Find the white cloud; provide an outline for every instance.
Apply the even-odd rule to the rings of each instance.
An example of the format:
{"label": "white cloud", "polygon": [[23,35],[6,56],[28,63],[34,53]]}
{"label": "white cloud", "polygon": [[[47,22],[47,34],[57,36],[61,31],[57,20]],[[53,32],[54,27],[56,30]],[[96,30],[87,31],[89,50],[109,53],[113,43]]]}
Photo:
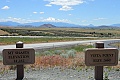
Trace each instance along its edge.
{"label": "white cloud", "polygon": [[40,12],[40,14],[44,14],[44,12]]}
{"label": "white cloud", "polygon": [[42,20],[42,21],[47,22],[71,22],[69,20],[65,19],[57,19],[52,17],[48,17],[48,18]]}
{"label": "white cloud", "polygon": [[5,6],[0,9],[7,10],[11,7],[7,6]]}
{"label": "white cloud", "polygon": [[85,3],[89,1],[96,1],[94,0],[45,0],[43,1],[48,1],[50,3],[45,5],[45,6],[49,6],[49,7],[53,5],[57,5],[62,7],[58,10],[68,11],[69,10],[73,10],[73,6],[79,5]]}
{"label": "white cloud", "polygon": [[48,21],[56,21],[56,19],[52,17],[50,17],[46,19],[43,20]]}
{"label": "white cloud", "polygon": [[43,1],[48,1],[50,3],[46,5],[56,5],[63,6],[58,10],[65,10],[63,11],[73,10],[72,6],[79,5],[85,2],[84,0],[45,0]]}
{"label": "white cloud", "polygon": [[70,16],[73,14],[68,14]]}
{"label": "white cloud", "polygon": [[51,7],[53,5],[47,4],[45,6]]}
{"label": "white cloud", "polygon": [[8,19],[12,19],[12,17],[8,17]]}
{"label": "white cloud", "polygon": [[49,4],[54,5],[52,4],[57,5],[62,5],[60,6],[68,5],[69,6],[82,4],[84,1],[85,0],[46,0],[50,2]]}
{"label": "white cloud", "polygon": [[9,17],[5,19],[0,19],[0,22],[13,21],[13,22],[24,23],[26,22],[26,19],[24,19],[13,17]]}
{"label": "white cloud", "polygon": [[37,14],[37,12],[32,12],[35,14]]}
{"label": "white cloud", "polygon": [[21,23],[25,23],[38,22],[65,22],[69,23],[72,22],[66,19],[57,19],[52,17],[44,18],[43,17],[35,20],[33,19],[27,18],[29,19],[25,19],[14,17],[9,17],[6,19],[0,19],[0,23],[1,22],[5,21],[3,22],[7,21],[11,21]]}
{"label": "white cloud", "polygon": [[21,18],[17,18],[13,17],[15,18],[11,17],[7,17],[9,18],[7,20],[11,21],[18,22],[22,20]]}
{"label": "white cloud", "polygon": [[61,6],[63,7],[58,10],[62,10],[65,11],[72,10],[73,10],[72,7],[68,6]]}
{"label": "white cloud", "polygon": [[97,19],[92,19],[95,20],[104,20],[108,18],[95,18]]}

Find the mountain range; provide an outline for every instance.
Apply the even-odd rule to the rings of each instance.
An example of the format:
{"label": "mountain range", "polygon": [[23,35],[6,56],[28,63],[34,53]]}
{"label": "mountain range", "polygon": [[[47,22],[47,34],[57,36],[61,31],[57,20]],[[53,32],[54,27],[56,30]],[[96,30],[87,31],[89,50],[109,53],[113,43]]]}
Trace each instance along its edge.
{"label": "mountain range", "polygon": [[0,25],[3,26],[16,26],[20,25],[20,23],[9,21],[5,22],[0,22]]}
{"label": "mountain range", "polygon": [[42,26],[47,27],[71,27],[75,28],[76,26],[76,28],[83,27],[103,27],[101,28],[105,27],[107,28],[110,27],[120,27],[120,24],[104,25],[96,26],[92,25],[94,24],[85,25],[87,26],[82,25],[78,25],[69,23],[61,22],[39,22],[25,23],[24,24],[20,23],[11,21],[8,21],[4,22],[0,22],[0,26],[9,26],[13,27],[11,26],[16,27],[44,27]]}
{"label": "mountain range", "polygon": [[80,27],[80,25],[73,24],[61,22],[39,22],[25,23],[23,24],[15,22],[9,21],[5,22],[0,22],[0,25],[3,26],[14,26],[15,27],[20,26],[18,27],[23,26],[27,27],[25,26],[29,27],[27,26],[39,27],[44,24],[51,24],[57,27]]}

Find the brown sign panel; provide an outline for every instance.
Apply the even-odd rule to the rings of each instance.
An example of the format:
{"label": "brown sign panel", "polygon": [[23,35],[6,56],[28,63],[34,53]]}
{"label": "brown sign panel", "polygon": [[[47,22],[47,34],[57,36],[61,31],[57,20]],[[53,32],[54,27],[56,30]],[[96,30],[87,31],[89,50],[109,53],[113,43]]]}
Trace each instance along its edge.
{"label": "brown sign panel", "polygon": [[14,49],[4,49],[2,53],[3,53],[3,64],[6,65],[17,65],[30,64],[34,64],[35,62],[35,50],[31,48],[28,49],[27,47],[27,49],[23,48],[18,48]]}
{"label": "brown sign panel", "polygon": [[88,66],[114,66],[118,64],[118,50],[114,48],[90,48],[92,49],[87,49],[85,52],[85,64]]}

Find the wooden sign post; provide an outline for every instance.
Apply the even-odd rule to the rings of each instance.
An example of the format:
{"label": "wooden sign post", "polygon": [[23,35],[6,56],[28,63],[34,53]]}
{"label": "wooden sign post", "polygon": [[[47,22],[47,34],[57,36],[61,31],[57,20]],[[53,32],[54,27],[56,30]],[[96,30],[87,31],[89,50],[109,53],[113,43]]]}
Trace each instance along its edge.
{"label": "wooden sign post", "polygon": [[96,48],[91,48],[86,50],[85,53],[85,62],[86,66],[95,66],[95,80],[103,80],[103,66],[114,66],[118,64],[118,49],[114,48],[104,48],[104,43],[102,42],[97,42],[96,44]]}
{"label": "wooden sign post", "polygon": [[[103,80],[103,66],[95,66],[95,80]],[[104,43],[100,42],[95,44],[96,48],[104,48]]]}
{"label": "wooden sign post", "polygon": [[[24,77],[24,65],[17,65],[17,79],[15,80],[22,80]],[[23,48],[23,42],[17,42],[16,44],[16,48]]]}
{"label": "wooden sign post", "polygon": [[24,77],[24,64],[34,64],[35,62],[35,50],[31,48],[23,48],[23,42],[17,42],[16,44],[16,48],[14,49],[4,49],[2,53],[3,53],[3,64],[6,65],[17,65],[17,79],[15,80],[22,80]]}

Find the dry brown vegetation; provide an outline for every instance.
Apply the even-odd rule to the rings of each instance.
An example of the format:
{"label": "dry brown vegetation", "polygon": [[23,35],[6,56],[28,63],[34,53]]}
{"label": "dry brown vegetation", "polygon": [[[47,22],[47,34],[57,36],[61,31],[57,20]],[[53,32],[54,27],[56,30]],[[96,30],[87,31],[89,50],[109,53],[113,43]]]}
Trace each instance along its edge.
{"label": "dry brown vegetation", "polygon": [[13,35],[21,35],[25,36],[23,35],[32,36],[36,36],[34,35],[41,36],[68,36],[72,37],[70,36],[75,37],[110,37],[115,38],[120,36],[119,28],[1,28],[2,30],[7,31],[11,34],[14,33]]}
{"label": "dry brown vegetation", "polygon": [[67,68],[74,68],[82,66],[85,66],[84,59],[83,55],[85,54],[82,53],[78,53],[77,52],[76,57],[72,58],[71,57],[67,58],[64,58],[59,55],[47,56],[42,56],[36,57],[35,62],[36,63],[32,66],[37,67],[53,67],[57,66]]}
{"label": "dry brown vegetation", "polygon": [[[78,67],[82,67],[80,66],[84,67],[85,66],[84,59],[84,53],[82,52],[78,52],[80,53],[76,53],[76,57],[72,58],[71,57],[67,58],[64,58],[59,55],[47,56],[49,55],[43,56],[36,56],[35,59],[35,63],[33,64],[26,65],[24,66],[28,69],[29,68],[43,68],[54,67],[58,66],[62,68],[74,68],[74,69]],[[0,73],[1,72],[11,69],[15,69],[17,67],[13,65],[3,65],[2,61],[1,63],[0,61],[0,71],[1,69]]]}
{"label": "dry brown vegetation", "polygon": [[9,33],[2,30],[0,30],[0,35],[4,35],[8,34],[9,36]]}

